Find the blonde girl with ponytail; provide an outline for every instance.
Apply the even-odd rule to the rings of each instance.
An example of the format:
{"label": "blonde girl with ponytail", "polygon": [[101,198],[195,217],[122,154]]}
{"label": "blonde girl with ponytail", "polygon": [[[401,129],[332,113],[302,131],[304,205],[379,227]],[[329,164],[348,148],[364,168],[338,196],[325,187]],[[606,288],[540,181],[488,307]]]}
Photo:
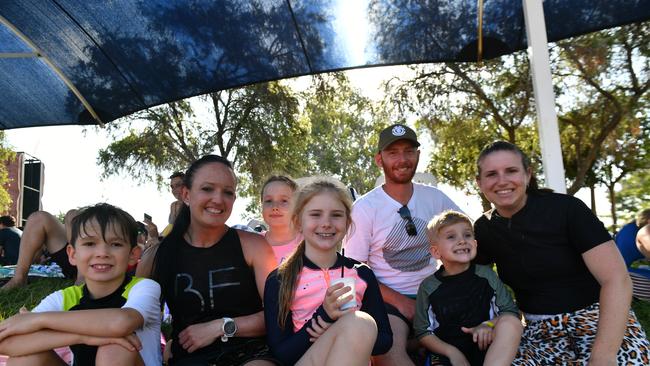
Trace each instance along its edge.
{"label": "blonde girl with ponytail", "polygon": [[[368,365],[371,356],[385,353],[392,346],[392,334],[378,284],[372,271],[365,265],[337,253],[343,238],[352,224],[350,213],[352,201],[346,188],[339,182],[329,178],[316,178],[299,190],[292,211],[292,224],[304,239],[295,250],[266,280],[264,300],[267,338],[273,356],[286,365]],[[341,283],[330,284],[340,277],[354,278],[355,291]],[[352,300],[356,300],[356,306],[343,310],[341,306]]]}

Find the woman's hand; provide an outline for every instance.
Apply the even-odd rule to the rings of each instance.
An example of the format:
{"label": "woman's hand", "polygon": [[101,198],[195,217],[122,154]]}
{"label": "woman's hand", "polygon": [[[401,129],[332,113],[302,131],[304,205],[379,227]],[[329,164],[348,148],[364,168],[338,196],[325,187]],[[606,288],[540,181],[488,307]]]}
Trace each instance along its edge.
{"label": "woman's hand", "polygon": [[311,326],[305,329],[311,336],[309,341],[314,342],[329,328],[331,324],[323,320],[321,316],[317,316],[317,318],[311,320]]}
{"label": "woman's hand", "polygon": [[189,326],[179,333],[179,345],[189,353],[191,353],[198,349],[206,346],[212,344],[215,340],[223,335],[222,329],[223,325],[223,319],[218,319],[218,320],[202,323],[194,324]]}
{"label": "woman's hand", "polygon": [[[343,311],[340,310],[340,307],[347,302],[353,299],[354,294],[352,294],[349,286],[344,287],[344,283],[338,283],[331,286],[326,290],[325,297],[323,303],[323,307],[328,316],[333,320],[336,320],[343,315],[355,310],[354,308],[347,309]],[[344,297],[340,298],[340,297],[350,291],[350,294]]]}
{"label": "woman's hand", "polygon": [[480,350],[486,350],[492,342],[494,337],[494,333],[492,328],[485,324],[481,323],[478,326],[469,328],[465,327],[461,327],[462,331],[467,334],[472,334],[473,340],[478,346]]}

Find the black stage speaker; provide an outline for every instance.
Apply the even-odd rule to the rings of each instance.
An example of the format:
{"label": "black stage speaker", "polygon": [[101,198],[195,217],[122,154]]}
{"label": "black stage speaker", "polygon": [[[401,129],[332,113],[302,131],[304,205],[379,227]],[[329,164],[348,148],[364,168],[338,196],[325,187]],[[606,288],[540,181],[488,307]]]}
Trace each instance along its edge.
{"label": "black stage speaker", "polygon": [[38,211],[40,207],[42,172],[42,164],[40,160],[30,159],[25,161],[23,168],[24,168],[22,195],[23,199],[22,210],[22,215],[23,221],[27,219],[31,213]]}

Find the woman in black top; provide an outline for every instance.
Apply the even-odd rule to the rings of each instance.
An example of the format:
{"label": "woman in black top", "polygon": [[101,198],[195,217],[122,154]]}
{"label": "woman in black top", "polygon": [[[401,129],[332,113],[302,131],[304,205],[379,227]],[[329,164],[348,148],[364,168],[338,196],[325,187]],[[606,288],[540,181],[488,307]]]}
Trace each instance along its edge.
{"label": "woman in black top", "polygon": [[571,196],[538,190],[527,156],[515,145],[501,140],[484,147],[477,161],[478,173],[477,182],[481,191],[494,207],[475,222],[475,230],[478,243],[477,263],[496,263],[500,278],[513,289],[519,307],[524,313],[527,324],[514,365],[546,365],[569,364],[610,365],[645,362],[650,358],[650,347],[643,331],[630,308],[631,284],[624,262],[616,246],[601,222],[580,200]]}
{"label": "woman in black top", "polygon": [[[275,258],[271,248],[260,235],[230,228],[226,225],[236,197],[236,178],[229,161],[217,155],[207,155],[193,163],[185,174],[182,192],[183,206],[169,235],[143,259],[143,264],[151,263],[151,257],[155,255],[152,277],[161,284],[162,293],[171,310],[173,335],[171,365],[245,365],[257,360],[256,365],[274,365],[263,336],[265,332],[262,299],[265,280],[270,271],[275,267]],[[143,276],[150,266],[144,265],[137,273]]]}

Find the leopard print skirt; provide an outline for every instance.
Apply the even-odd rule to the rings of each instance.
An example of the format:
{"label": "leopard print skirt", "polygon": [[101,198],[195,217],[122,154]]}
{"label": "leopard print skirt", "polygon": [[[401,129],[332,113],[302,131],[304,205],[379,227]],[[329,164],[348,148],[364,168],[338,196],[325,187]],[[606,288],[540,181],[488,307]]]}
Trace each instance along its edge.
{"label": "leopard print skirt", "polygon": [[[597,332],[597,324],[599,316],[599,304],[595,303],[586,308],[574,312],[555,315],[532,320],[527,318],[526,324],[518,352],[513,365],[537,366],[542,365],[586,365],[589,359],[593,342]],[[617,365],[650,365],[650,344],[632,309],[630,308],[627,327],[622,344],[617,355]]]}

